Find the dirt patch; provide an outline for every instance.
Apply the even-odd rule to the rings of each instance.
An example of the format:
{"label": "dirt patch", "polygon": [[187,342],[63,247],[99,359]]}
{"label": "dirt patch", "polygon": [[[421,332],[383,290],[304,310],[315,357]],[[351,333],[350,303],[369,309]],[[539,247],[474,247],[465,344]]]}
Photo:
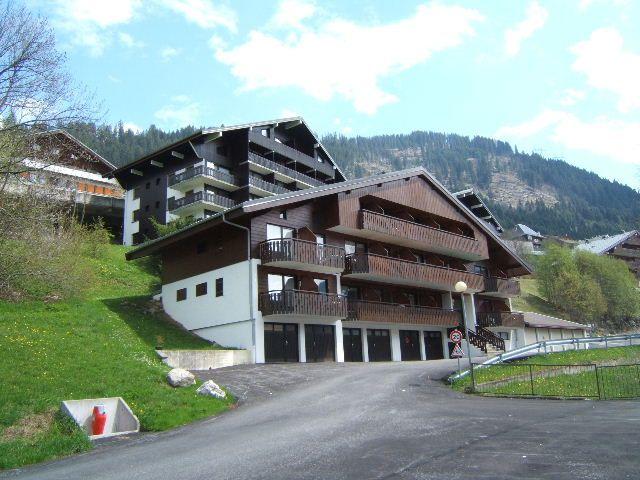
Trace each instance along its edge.
{"label": "dirt patch", "polygon": [[4,441],[8,441],[20,439],[25,439],[30,440],[49,430],[54,420],[54,409],[43,413],[29,415],[21,419],[16,423],[8,427],[0,434],[0,438]]}

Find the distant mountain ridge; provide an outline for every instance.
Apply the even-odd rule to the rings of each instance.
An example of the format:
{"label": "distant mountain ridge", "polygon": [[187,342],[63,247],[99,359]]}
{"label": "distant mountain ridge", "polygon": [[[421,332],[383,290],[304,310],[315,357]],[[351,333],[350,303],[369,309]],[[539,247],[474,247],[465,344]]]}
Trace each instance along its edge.
{"label": "distant mountain ridge", "polygon": [[[424,131],[416,131],[409,134],[385,135],[366,137],[346,137],[335,134],[325,135],[321,141],[349,178],[365,177],[381,172],[423,166],[453,192],[473,186],[483,198],[506,229],[518,223],[524,223],[544,234],[565,235],[581,239],[603,234],[614,234],[640,227],[640,193],[625,185],[604,179],[595,174],[562,161],[546,159],[537,154],[520,153],[508,143],[484,137],[473,137]],[[125,130],[120,122],[116,127],[85,123],[69,126],[68,131],[116,165],[124,165],[146,154],[187,136],[197,130],[192,126],[173,131],[164,131],[154,126],[140,133]]]}

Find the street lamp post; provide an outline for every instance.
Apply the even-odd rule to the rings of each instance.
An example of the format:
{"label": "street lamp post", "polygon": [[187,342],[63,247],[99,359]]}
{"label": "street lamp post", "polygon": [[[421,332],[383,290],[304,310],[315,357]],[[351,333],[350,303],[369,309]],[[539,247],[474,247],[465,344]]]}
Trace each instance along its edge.
{"label": "street lamp post", "polygon": [[469,339],[469,331],[467,327],[467,310],[465,302],[464,296],[463,296],[467,289],[467,284],[463,281],[458,281],[455,285],[455,291],[461,294],[461,298],[463,311],[463,320],[464,336],[467,349],[470,372],[472,384],[472,390],[475,384],[474,380],[473,363],[472,365],[471,351]]}

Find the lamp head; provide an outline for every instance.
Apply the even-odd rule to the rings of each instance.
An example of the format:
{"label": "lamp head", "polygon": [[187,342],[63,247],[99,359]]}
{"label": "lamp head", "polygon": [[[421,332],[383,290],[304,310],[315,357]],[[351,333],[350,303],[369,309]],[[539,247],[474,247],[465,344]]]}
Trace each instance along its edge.
{"label": "lamp head", "polygon": [[455,291],[458,293],[464,293],[467,289],[467,284],[463,281],[458,281],[455,285]]}

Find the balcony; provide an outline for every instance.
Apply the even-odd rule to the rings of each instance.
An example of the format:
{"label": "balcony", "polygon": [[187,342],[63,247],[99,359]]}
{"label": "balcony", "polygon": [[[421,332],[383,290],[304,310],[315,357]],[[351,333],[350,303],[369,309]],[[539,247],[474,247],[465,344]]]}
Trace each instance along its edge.
{"label": "balcony", "polygon": [[491,327],[498,327],[502,326],[505,327],[520,328],[524,327],[524,314],[520,312],[476,312],[476,325],[484,328]]}
{"label": "balcony", "polygon": [[318,244],[314,242],[290,238],[263,241],[259,244],[261,264],[267,266],[273,266],[320,273],[341,273],[345,266],[345,250],[341,247]]}
{"label": "balcony", "polygon": [[348,313],[347,320],[354,321],[374,322],[389,323],[451,327],[459,325],[461,321],[461,315],[459,311],[427,307],[397,304],[393,303],[375,302],[359,300],[348,300]]}
{"label": "balcony", "polygon": [[487,245],[471,237],[451,232],[443,229],[432,227],[367,210],[359,210],[359,228],[363,231],[362,236],[383,242],[390,243],[473,261],[488,259]]}
{"label": "balcony", "polygon": [[208,184],[228,191],[232,191],[239,188],[239,183],[235,176],[211,167],[206,167],[200,165],[198,166],[189,168],[181,173],[171,175],[168,182],[170,187],[179,191],[188,191],[204,184]]}
{"label": "balcony", "polygon": [[272,183],[260,178],[250,174],[249,181],[249,187],[250,193],[261,196],[268,196],[278,194],[289,193],[292,191],[282,186]]}
{"label": "balcony", "polygon": [[329,162],[320,162],[315,158],[304,153],[289,146],[264,136],[260,133],[251,131],[249,134],[249,141],[266,149],[312,169],[320,172],[334,179],[335,175],[333,165]]}
{"label": "balcony", "polygon": [[324,317],[328,319],[341,319],[347,317],[347,305],[346,298],[340,295],[332,294],[325,294],[314,292],[294,290],[284,290],[282,291],[274,291],[261,294],[259,298],[259,307],[264,317],[271,316],[293,316]]}
{"label": "balcony", "polygon": [[323,185],[325,184],[323,182],[314,178],[261,156],[249,151],[248,158],[251,170],[255,171],[262,174],[267,174],[274,173],[276,179],[285,182],[291,182],[296,181],[306,187],[311,187]]}
{"label": "balcony", "polygon": [[484,289],[483,294],[491,296],[504,297],[506,298],[519,296],[521,292],[520,289],[520,285],[518,281],[514,279],[495,277],[484,277]]}
{"label": "balcony", "polygon": [[481,291],[483,287],[483,276],[466,271],[416,262],[372,254],[358,254],[347,255],[346,262],[345,277],[361,279],[376,282],[438,289],[452,291],[456,282],[463,281],[467,284],[469,293],[475,293]]}
{"label": "balcony", "polygon": [[196,210],[203,208],[220,212],[232,207],[236,204],[234,200],[213,193],[201,191],[178,199],[171,198],[168,202],[168,208],[172,213],[189,214],[195,213]]}

